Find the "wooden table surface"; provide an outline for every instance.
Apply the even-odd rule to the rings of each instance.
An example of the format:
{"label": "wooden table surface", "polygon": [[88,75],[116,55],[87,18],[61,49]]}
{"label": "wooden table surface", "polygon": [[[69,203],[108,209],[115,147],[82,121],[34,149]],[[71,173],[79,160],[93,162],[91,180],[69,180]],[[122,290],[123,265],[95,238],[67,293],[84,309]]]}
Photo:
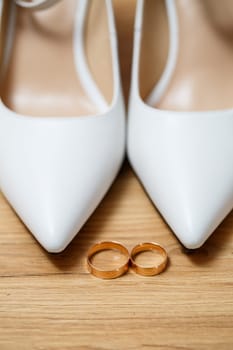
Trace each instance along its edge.
{"label": "wooden table surface", "polygon": [[[126,162],[119,176],[106,197],[82,230],[66,250],[60,254],[48,254],[40,247],[14,213],[2,196],[0,196],[0,350],[56,350],[74,350],[81,349],[85,350],[168,349],[229,350],[233,349],[233,214],[230,214],[214,234],[201,249],[191,254],[187,254],[150,202],[138,181]],[[130,249],[140,241],[157,241],[167,248],[170,260],[167,270],[157,277],[140,277],[131,272],[119,279],[107,281],[96,279],[87,272],[85,261],[86,253],[91,244],[103,239],[120,241]],[[132,44],[132,24],[135,0],[116,0],[115,4],[120,41],[120,49],[125,92],[127,96],[129,82],[130,55]]]}

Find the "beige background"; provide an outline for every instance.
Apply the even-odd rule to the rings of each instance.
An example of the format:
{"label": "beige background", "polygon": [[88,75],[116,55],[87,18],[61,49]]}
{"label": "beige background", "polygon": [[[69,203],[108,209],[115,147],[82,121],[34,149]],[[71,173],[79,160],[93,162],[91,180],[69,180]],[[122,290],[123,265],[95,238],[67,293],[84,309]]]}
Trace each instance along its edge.
{"label": "beige background", "polygon": [[[230,214],[220,227],[201,249],[191,254],[187,254],[156,211],[126,163],[117,180],[104,200],[79,234],[63,254],[49,255],[40,247],[14,213],[4,199],[0,196],[0,350],[27,350],[82,349],[86,350],[129,349],[168,349],[229,350],[233,348],[233,214]],[[170,261],[167,271],[157,277],[147,278],[137,276],[132,272],[116,280],[106,281],[96,279],[87,272],[85,262],[86,253],[91,244],[102,239],[119,240],[130,249],[140,241],[156,241],[164,245],[168,250]],[[118,22],[122,70],[126,96],[128,92],[132,41],[132,26],[135,0],[114,0]]]}

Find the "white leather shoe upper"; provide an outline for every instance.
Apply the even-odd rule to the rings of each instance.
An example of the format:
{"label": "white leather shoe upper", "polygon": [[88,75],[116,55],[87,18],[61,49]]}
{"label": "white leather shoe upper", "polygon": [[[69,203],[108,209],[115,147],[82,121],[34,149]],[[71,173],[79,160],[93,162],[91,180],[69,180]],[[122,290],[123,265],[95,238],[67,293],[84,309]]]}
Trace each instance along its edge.
{"label": "white leather shoe upper", "polygon": [[[12,206],[29,229],[44,248],[50,252],[58,252],[63,250],[74,237],[92,213],[103,197],[113,181],[121,165],[125,149],[125,126],[123,101],[120,84],[117,48],[117,42],[111,0],[106,0],[109,19],[109,31],[111,40],[114,84],[114,94],[112,104],[100,109],[100,113],[96,115],[73,117],[34,117],[20,115],[10,110],[1,102],[0,107],[0,187]],[[85,17],[80,12],[89,1],[81,1],[79,11],[79,18]],[[89,90],[94,91],[91,85]]]}
{"label": "white leather shoe upper", "polygon": [[16,4],[20,6],[25,8],[30,9],[42,10],[47,8],[51,6],[57,2],[62,1],[60,0],[33,0],[29,2],[30,1],[20,0],[14,0]]}
{"label": "white leather shoe upper", "polygon": [[[137,6],[137,13],[135,27],[134,50],[131,93],[129,109],[128,140],[128,155],[132,165],[153,202],[181,242],[188,248],[193,249],[201,246],[231,210],[233,206],[233,110],[198,112],[180,112],[161,110],[152,107],[147,103],[143,102],[139,94],[139,85],[138,81],[141,32],[143,8],[143,1],[139,0]],[[167,71],[154,90],[154,99],[159,98],[161,91],[165,91],[173,65],[168,59]],[[167,6],[172,6],[172,2],[167,1]],[[176,51],[173,46],[173,59]],[[174,23],[169,26],[174,27]]]}

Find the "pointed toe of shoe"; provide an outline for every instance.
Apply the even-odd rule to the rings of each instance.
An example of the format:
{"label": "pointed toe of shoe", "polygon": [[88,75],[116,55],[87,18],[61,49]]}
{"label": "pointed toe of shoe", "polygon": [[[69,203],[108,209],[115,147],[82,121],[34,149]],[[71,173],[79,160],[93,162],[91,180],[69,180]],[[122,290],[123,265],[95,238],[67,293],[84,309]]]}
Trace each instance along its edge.
{"label": "pointed toe of shoe", "polygon": [[[80,118],[47,119],[26,117],[26,118],[6,112],[6,116],[0,113],[0,169],[0,187],[6,198],[19,216],[34,236],[48,252],[60,252],[69,244],[96,208],[109,188],[116,176],[122,162],[125,148],[124,131],[124,116],[122,107],[117,107],[100,116]],[[122,112],[119,119],[118,111]]]}
{"label": "pointed toe of shoe", "polygon": [[47,239],[44,241],[39,242],[44,249],[49,253],[60,253],[67,247],[67,243],[62,239],[54,238],[53,234],[52,233],[51,238]]}
{"label": "pointed toe of shoe", "polygon": [[52,253],[59,253],[63,251],[67,246],[69,244],[69,240],[67,238],[71,236],[71,231],[65,231],[57,230],[56,232],[52,231],[44,231],[46,230],[40,231],[34,231],[32,228],[31,231],[34,236],[40,244],[47,252]]}
{"label": "pointed toe of shoe", "polygon": [[[86,174],[78,171],[77,168],[61,174],[55,171],[52,176],[48,176],[43,179],[43,187],[38,186],[40,180],[32,176],[25,182],[21,184],[7,181],[7,185],[4,192],[6,197],[18,215],[29,230],[36,239],[48,252],[55,253],[63,251],[79,231],[96,208],[108,189],[115,175],[114,173],[105,178],[102,173],[96,174],[94,182],[92,176],[86,179]],[[54,172],[51,169],[50,175]]]}
{"label": "pointed toe of shoe", "polygon": [[209,220],[204,218],[203,217],[203,221],[200,217],[190,223],[187,217],[186,218],[184,214],[180,219],[178,223],[176,219],[175,221],[171,219],[171,220],[165,215],[165,219],[169,224],[176,236],[182,244],[188,249],[192,250],[200,248],[205,242],[215,229],[218,224],[216,221],[216,216],[210,215]]}
{"label": "pointed toe of shoe", "polygon": [[193,250],[200,248],[204,243],[205,242],[205,238],[203,237],[209,236],[208,231],[202,230],[198,230],[198,228],[194,228],[193,230],[185,230],[185,232],[180,231],[179,234],[177,231],[176,235],[179,240],[182,244],[182,245],[188,249]]}
{"label": "pointed toe of shoe", "polygon": [[[232,196],[233,186],[222,188],[221,195],[217,196],[213,188],[207,189],[207,183],[205,189],[209,194],[206,199],[203,196],[203,188],[199,188],[193,183],[188,183],[183,189],[183,191],[177,192],[171,189],[169,194],[170,200],[160,200],[157,193],[152,190],[150,194],[155,204],[158,208],[166,221],[181,243],[188,249],[195,249],[200,248],[216,229],[230,211],[232,206]],[[181,188],[184,185],[178,181],[173,182],[173,189]],[[159,190],[163,189],[162,184]],[[164,194],[166,190],[164,187]]]}
{"label": "pointed toe of shoe", "polygon": [[[68,223],[64,217],[63,220],[63,225],[57,226],[57,220],[53,221],[55,225],[47,225],[41,226],[40,222],[38,226],[36,223],[31,223],[30,230],[33,235],[43,248],[50,253],[59,253],[63,251],[68,245],[72,239],[76,234],[78,229],[78,225],[71,226],[69,222]],[[79,226],[82,226],[81,222]]]}
{"label": "pointed toe of shoe", "polygon": [[128,136],[128,153],[130,161],[150,197],[166,221],[183,245],[190,249],[195,249],[200,247],[214,231],[232,209],[233,205],[233,141],[232,137],[233,123],[233,111],[193,113],[178,113],[147,108],[139,102],[136,111],[131,109]]}
{"label": "pointed toe of shoe", "polygon": [[88,192],[83,195],[80,192],[80,196],[77,195],[65,200],[65,194],[57,189],[57,193],[51,195],[51,197],[44,195],[39,200],[37,191],[34,191],[31,195],[26,198],[18,197],[16,202],[16,198],[11,196],[8,199],[15,210],[33,236],[40,244],[44,249],[51,253],[58,253],[64,250],[80,230],[98,204],[99,200],[92,193]]}

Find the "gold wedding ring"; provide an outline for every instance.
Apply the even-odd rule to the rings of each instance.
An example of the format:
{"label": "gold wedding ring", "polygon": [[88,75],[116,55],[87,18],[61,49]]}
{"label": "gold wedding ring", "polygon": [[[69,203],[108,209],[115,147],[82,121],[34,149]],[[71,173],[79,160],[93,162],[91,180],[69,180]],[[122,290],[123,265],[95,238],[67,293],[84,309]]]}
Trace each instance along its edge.
{"label": "gold wedding ring", "polygon": [[[168,256],[166,251],[161,245],[154,243],[149,243],[145,242],[147,243],[141,243],[135,246],[132,251],[131,254],[131,265],[134,271],[138,274],[145,276],[151,276],[156,275],[162,272],[166,267],[168,259]],[[163,258],[163,260],[159,265],[153,266],[148,267],[137,264],[135,260],[136,258],[140,253],[146,252],[149,251],[155,251],[159,253]]]}
{"label": "gold wedding ring", "polygon": [[[89,272],[96,277],[103,279],[113,279],[121,276],[127,272],[129,267],[130,258],[129,253],[126,247],[119,243],[114,241],[103,241],[105,242],[100,242],[92,246],[89,250],[87,256],[87,263]],[[126,262],[122,265],[115,269],[107,270],[103,270],[98,268],[94,265],[92,261],[95,254],[106,250],[110,250],[113,251],[113,258],[114,256],[114,251],[118,252],[122,254],[126,257]]]}

